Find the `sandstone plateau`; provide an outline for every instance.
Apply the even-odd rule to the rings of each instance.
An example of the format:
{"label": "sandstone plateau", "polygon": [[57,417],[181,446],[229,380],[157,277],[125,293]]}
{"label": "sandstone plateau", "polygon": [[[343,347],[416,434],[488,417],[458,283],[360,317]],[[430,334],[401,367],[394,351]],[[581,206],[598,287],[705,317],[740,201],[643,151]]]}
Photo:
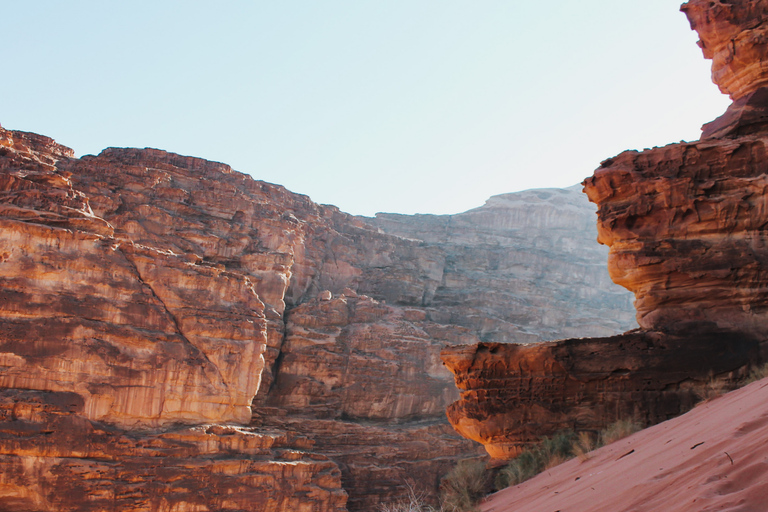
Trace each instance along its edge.
{"label": "sandstone plateau", "polygon": [[448,409],[451,422],[463,435],[483,443],[492,456],[504,459],[515,456],[527,444],[564,428],[594,432],[617,420],[629,417],[649,425],[683,413],[714,389],[732,389],[746,376],[751,366],[766,361],[766,336],[768,332],[768,177],[768,129],[761,116],[768,103],[764,90],[768,49],[765,36],[768,2],[743,0],[721,1],[691,1],[681,7],[700,36],[704,56],[713,59],[713,81],[735,101],[723,117],[705,126],[702,140],[642,151],[627,151],[607,160],[582,184],[587,195],[598,207],[598,241],[610,248],[608,270],[613,280],[634,293],[639,329],[607,338],[569,339],[531,346],[484,343],[444,348],[443,359],[454,374],[462,397]]}
{"label": "sandstone plateau", "polygon": [[452,217],[380,215],[374,219],[355,217],[231,170],[227,165],[150,149],[110,149],[80,158],[46,136],[0,129],[0,509],[23,511],[111,510],[130,511],[280,510],[301,511],[370,510],[405,493],[409,483],[433,496],[441,478],[460,457],[478,456],[478,445],[457,435],[445,417],[445,408],[459,396],[438,355],[445,346],[506,341],[537,342],[566,334],[611,335],[634,327],[628,293],[611,283],[605,268],[606,250],[595,244],[594,209],[577,190],[543,190],[495,196],[484,206]]}

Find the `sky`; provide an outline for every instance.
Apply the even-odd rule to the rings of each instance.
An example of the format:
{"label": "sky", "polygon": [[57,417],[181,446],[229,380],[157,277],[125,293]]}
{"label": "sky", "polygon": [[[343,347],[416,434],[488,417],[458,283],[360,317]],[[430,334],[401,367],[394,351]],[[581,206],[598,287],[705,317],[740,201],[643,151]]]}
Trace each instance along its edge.
{"label": "sky", "polygon": [[451,214],[481,206],[489,196],[532,188],[565,187],[581,182],[604,160],[628,149],[640,149],[700,138],[700,126],[722,114],[730,102],[710,80],[710,63],[704,59],[677,0],[550,0],[546,3],[517,0],[342,0],[205,1],[135,0],[130,2],[25,0],[1,2],[0,35],[3,51],[0,79],[0,123],[4,128],[42,133],[75,150],[76,155],[97,154],[106,147],[151,147],[227,163],[239,171],[357,215],[372,215],[376,212]]}

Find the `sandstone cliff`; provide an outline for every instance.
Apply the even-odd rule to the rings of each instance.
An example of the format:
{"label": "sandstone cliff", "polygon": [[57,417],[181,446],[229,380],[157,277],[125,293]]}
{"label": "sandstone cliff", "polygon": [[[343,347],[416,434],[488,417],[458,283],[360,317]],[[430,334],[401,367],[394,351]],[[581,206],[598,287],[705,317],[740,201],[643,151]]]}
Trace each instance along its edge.
{"label": "sandstone cliff", "polygon": [[415,215],[379,214],[370,222],[387,232],[408,238],[418,239],[441,248],[446,255],[442,284],[426,306],[429,316],[443,323],[454,323],[471,328],[484,341],[530,343],[572,336],[593,336],[610,335],[634,327],[630,295],[612,284],[604,268],[607,251],[594,242],[594,207],[587,202],[579,185],[565,189],[539,189],[494,196],[484,206],[456,215]]}
{"label": "sandstone cliff", "polygon": [[766,359],[764,340],[768,331],[766,292],[768,200],[768,129],[761,114],[768,105],[764,90],[768,46],[764,36],[768,2],[743,0],[709,2],[693,0],[681,7],[699,34],[705,57],[713,59],[713,80],[736,101],[724,116],[705,127],[703,140],[641,151],[627,151],[606,161],[582,184],[590,200],[598,205],[598,240],[610,248],[608,267],[612,280],[633,292],[641,330],[610,338],[559,341],[534,347],[480,345],[446,348],[443,356],[463,394],[449,410],[451,422],[463,434],[484,444],[491,454],[504,459],[515,455],[524,444],[560,429],[596,430],[624,415],[645,423],[654,423],[687,410],[695,399],[706,396],[709,388],[731,389],[746,373],[750,365]]}
{"label": "sandstone cliff", "polygon": [[102,510],[112,505],[121,510],[368,510],[405,492],[407,482],[432,493],[457,458],[478,453],[473,443],[458,436],[443,416],[446,407],[459,396],[438,356],[443,346],[489,340],[539,341],[562,329],[608,334],[631,327],[628,296],[609,283],[601,250],[581,247],[594,238],[593,209],[574,191],[543,190],[492,198],[486,206],[457,216],[357,218],[233,171],[226,165],[149,149],[109,149],[80,159],[47,137],[0,129],[0,387],[3,391],[0,448],[4,470],[0,506],[26,510]]}

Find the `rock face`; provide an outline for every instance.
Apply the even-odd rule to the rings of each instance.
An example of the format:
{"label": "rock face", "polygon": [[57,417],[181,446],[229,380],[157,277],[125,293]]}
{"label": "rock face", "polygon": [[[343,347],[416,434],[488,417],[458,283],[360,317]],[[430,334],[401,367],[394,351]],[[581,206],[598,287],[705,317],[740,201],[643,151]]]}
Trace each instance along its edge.
{"label": "rock face", "polygon": [[613,337],[572,339],[527,346],[512,344],[484,343],[446,348],[443,352],[444,363],[456,376],[456,385],[462,391],[461,399],[448,407],[448,416],[455,428],[466,437],[482,443],[493,458],[506,459],[516,456],[525,446],[536,442],[543,436],[567,429],[596,433],[618,419],[631,418],[643,424],[656,424],[688,410],[711,391],[733,388],[744,375],[743,368],[758,357],[759,343],[757,339],[737,333],[709,328],[680,335],[654,331],[636,331]]}
{"label": "rock face", "polygon": [[642,152],[628,151],[606,161],[582,184],[590,200],[598,205],[598,240],[610,248],[608,267],[612,280],[633,292],[640,330],[611,338],[561,341],[534,347],[481,345],[445,349],[443,359],[455,375],[462,398],[448,409],[451,421],[461,433],[484,444],[491,455],[501,458],[513,457],[525,443],[564,428],[593,431],[627,415],[649,425],[688,410],[696,396],[706,396],[709,387],[731,388],[753,363],[767,359],[763,341],[768,333],[768,239],[764,233],[768,220],[768,126],[760,119],[768,104],[765,83],[766,47],[763,22],[768,12],[768,2],[737,1],[709,2],[692,1],[682,7],[700,36],[705,56],[713,59],[713,80],[736,101],[723,117],[704,127],[705,140],[671,145]]}
{"label": "rock face", "polygon": [[491,197],[484,206],[461,214],[440,216],[428,215],[407,216],[379,213],[372,223],[389,233],[421,240],[441,248],[446,257],[441,286],[432,297],[427,309],[429,316],[443,322],[457,323],[473,330],[485,341],[529,343],[575,336],[602,336],[614,334],[635,326],[631,312],[630,296],[612,284],[604,268],[607,253],[604,248],[594,243],[594,207],[587,202],[579,186],[566,189],[539,189]]}
{"label": "rock face", "polygon": [[763,25],[768,16],[768,4],[763,0],[691,0],[680,7],[688,18],[692,29],[698,33],[700,46],[706,59],[712,59],[712,79],[724,94],[728,94],[733,100],[738,100],[768,83],[768,73],[763,64],[768,58],[768,28]]}
{"label": "rock face", "polygon": [[441,364],[439,354],[445,344],[478,339],[466,329],[437,324],[428,320],[422,309],[393,307],[347,290],[347,295],[313,299],[292,309],[286,317],[286,335],[282,346],[277,377],[265,405],[254,410],[254,423],[298,432],[312,439],[324,454],[339,462],[344,474],[344,486],[350,494],[349,510],[374,510],[381,499],[408,482],[423,491],[435,491],[443,474],[450,470],[459,456],[478,455],[477,447],[457,435],[445,420],[445,408],[458,397],[450,375]]}
{"label": "rock face", "polygon": [[609,270],[615,281],[635,293],[638,324],[645,329],[678,328],[692,322],[712,321],[720,327],[763,335],[768,327],[768,297],[765,292],[768,257],[768,240],[764,228],[768,220],[768,150],[768,137],[745,136],[734,139],[678,144],[642,152],[626,152],[605,162],[584,185],[590,199],[599,205],[599,240],[610,247]]}
{"label": "rock face", "polygon": [[712,59],[712,79],[724,94],[728,94],[734,101],[723,116],[703,127],[702,139],[747,134],[765,130],[768,120],[768,73],[764,64],[768,59],[768,29],[764,23],[768,17],[768,4],[762,0],[715,1],[692,0],[680,7],[688,18],[692,29],[696,30],[700,38],[699,43],[706,59]]}
{"label": "rock face", "polygon": [[[170,173],[131,165],[123,177],[130,194],[88,197],[83,191],[89,179],[107,181],[116,175],[92,159],[72,160],[71,151],[44,137],[0,129],[0,193],[2,197],[0,241],[0,366],[0,463],[2,469],[0,509],[33,511],[96,510],[343,510],[347,499],[336,463],[309,451],[313,442],[292,435],[219,424],[248,423],[264,362],[262,354],[267,344],[266,310],[256,291],[256,278],[204,260],[204,255],[173,250],[183,237],[156,244],[142,230],[155,230],[158,240],[176,229],[194,238],[194,227],[214,220],[214,215],[172,218],[172,188],[161,186]],[[131,209],[130,216],[153,207],[152,201],[126,199],[147,191],[140,179],[127,180],[133,174],[154,183],[151,194],[159,202],[166,201],[161,218],[123,225],[107,222],[105,204]],[[203,177],[209,167],[189,165]],[[77,189],[73,184],[73,170],[83,180]],[[89,175],[76,166],[91,166],[95,174]]]}
{"label": "rock face", "polygon": [[344,510],[347,495],[340,487],[340,473],[337,465],[326,457],[310,452],[312,441],[278,432],[255,431],[244,427],[209,425],[173,428],[153,433],[131,433],[85,418],[82,398],[76,393],[5,390],[0,395],[0,480],[3,492],[0,502],[3,510],[35,511],[170,510],[196,511],[201,510],[330,511]]}
{"label": "rock face", "polygon": [[121,510],[367,510],[405,494],[409,483],[433,496],[441,478],[459,457],[478,456],[477,445],[455,434],[443,411],[458,395],[449,372],[440,363],[439,352],[446,345],[500,340],[539,341],[563,332],[615,333],[632,326],[628,295],[611,285],[604,267],[605,251],[580,247],[594,238],[593,210],[576,191],[541,190],[492,198],[485,207],[454,216],[356,218],[231,170],[227,165],[150,149],[111,149],[78,159],[48,137],[0,129],[0,412],[1,508],[20,510],[105,510],[111,502]]}

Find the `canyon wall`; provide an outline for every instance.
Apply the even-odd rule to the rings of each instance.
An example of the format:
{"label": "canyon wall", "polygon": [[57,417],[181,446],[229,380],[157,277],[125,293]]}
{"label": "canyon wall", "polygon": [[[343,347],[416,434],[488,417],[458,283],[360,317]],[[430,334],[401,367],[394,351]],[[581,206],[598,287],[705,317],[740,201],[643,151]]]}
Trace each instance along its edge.
{"label": "canyon wall", "polygon": [[457,435],[443,412],[459,395],[438,355],[445,345],[515,340],[527,343],[581,330],[595,335],[613,334],[633,326],[629,295],[611,284],[604,266],[606,253],[595,245],[594,211],[578,191],[553,189],[497,196],[482,207],[456,216],[379,216],[375,219],[354,217],[274,185],[256,181],[221,164],[151,149],[109,149],[76,159],[71,150],[44,136],[0,129],[0,423],[0,463],[3,467],[0,507],[38,511],[59,510],[368,510],[404,495],[410,484],[434,497],[440,479],[460,457],[478,456],[478,445]]}
{"label": "canyon wall", "polygon": [[579,185],[565,189],[537,189],[495,196],[489,199],[484,206],[456,215],[415,215],[378,214],[370,223],[389,233],[420,240],[440,248],[446,255],[442,283],[427,306],[428,315],[442,322],[463,325],[477,333],[483,341],[529,343],[574,336],[597,336],[614,334],[635,326],[629,294],[612,284],[604,269],[607,251],[595,242],[594,207],[587,202]]}
{"label": "canyon wall", "polygon": [[514,457],[525,444],[564,428],[595,431],[618,419],[629,417],[648,425],[679,414],[715,390],[732,389],[748,373],[750,366],[766,360],[765,338],[768,333],[768,239],[764,233],[768,220],[768,128],[765,115],[768,99],[765,93],[767,52],[764,21],[768,18],[768,1],[706,1],[692,0],[681,7],[699,34],[704,56],[713,59],[713,81],[735,101],[722,117],[704,126],[702,140],[641,151],[627,151],[607,160],[582,184],[590,200],[598,206],[598,241],[610,248],[608,269],[613,280],[634,293],[640,330],[613,337],[565,340],[529,347],[480,344],[445,348],[442,358],[454,373],[462,397],[448,409],[452,424],[464,435],[483,443],[491,455],[501,458]]}

